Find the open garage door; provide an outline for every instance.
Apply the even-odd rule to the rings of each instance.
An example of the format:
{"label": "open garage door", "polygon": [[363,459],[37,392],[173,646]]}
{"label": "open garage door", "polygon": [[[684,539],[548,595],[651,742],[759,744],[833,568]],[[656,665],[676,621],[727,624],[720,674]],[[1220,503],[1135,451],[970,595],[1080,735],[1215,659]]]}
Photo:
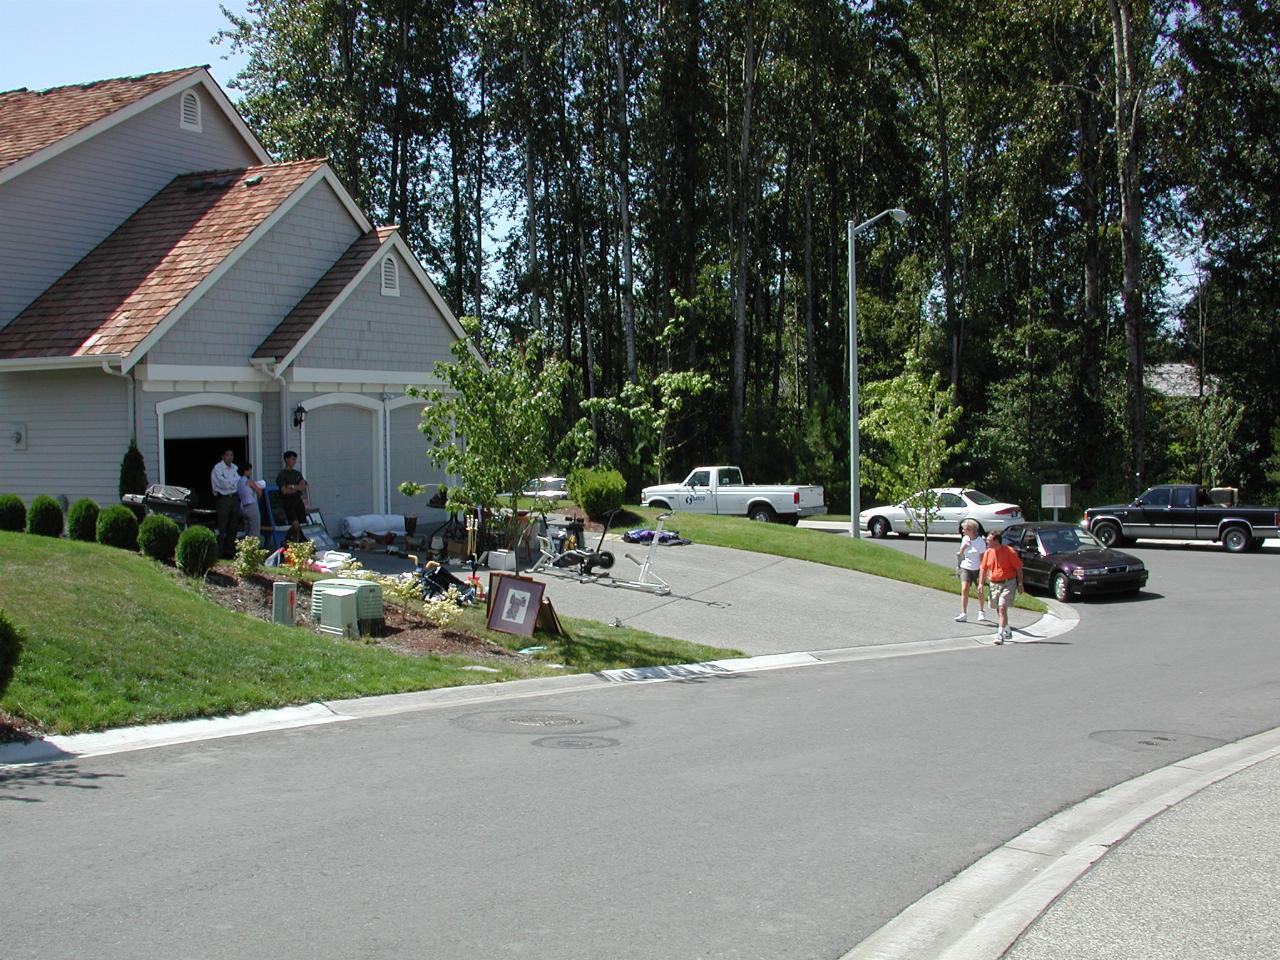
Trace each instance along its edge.
{"label": "open garage door", "polygon": [[330,534],[336,536],[340,530],[342,517],[382,512],[375,507],[379,499],[375,484],[377,413],[370,409],[340,404],[334,404],[308,410],[304,428],[305,462],[298,465],[309,483],[309,503],[312,508],[321,511]]}
{"label": "open garage door", "polygon": [[195,406],[173,411],[164,415],[164,475],[153,482],[189,488],[196,494],[197,507],[212,507],[213,499],[210,484],[211,470],[227,448],[235,452],[235,462],[240,465],[246,462],[249,439],[248,417],[244,412],[216,406]]}

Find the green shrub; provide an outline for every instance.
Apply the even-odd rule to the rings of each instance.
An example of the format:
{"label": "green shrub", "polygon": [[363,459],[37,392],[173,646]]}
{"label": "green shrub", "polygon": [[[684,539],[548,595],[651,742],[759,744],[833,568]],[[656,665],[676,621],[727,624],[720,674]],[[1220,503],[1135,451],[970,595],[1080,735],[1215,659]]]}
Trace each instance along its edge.
{"label": "green shrub", "polygon": [[263,568],[268,553],[257,537],[248,536],[241,539],[237,545],[234,568],[239,578],[244,578],[250,576]]}
{"label": "green shrub", "polygon": [[213,566],[219,556],[218,536],[206,526],[192,526],[183,531],[178,540],[176,551],[176,562],[179,569],[188,576],[202,579]]}
{"label": "green shrub", "polygon": [[625,481],[621,473],[614,469],[580,468],[571,472],[567,482],[568,491],[571,499],[592,519],[598,519],[621,507],[625,493]]}
{"label": "green shrub", "polygon": [[56,499],[47,495],[37,495],[28,508],[26,515],[26,532],[36,535],[57,538],[62,537],[64,526],[64,517],[61,507]]}
{"label": "green shrub", "polygon": [[118,493],[122,498],[127,494],[140,494],[145,493],[148,483],[144,457],[138,448],[135,442],[131,441],[121,463],[118,485]]}
{"label": "green shrub", "polygon": [[90,498],[82,498],[73,504],[68,512],[67,519],[67,531],[69,538],[75,540],[92,542],[96,540],[96,531],[100,510],[98,504]]}
{"label": "green shrub", "polygon": [[21,637],[16,628],[7,618],[2,610],[0,610],[0,695],[3,695],[14,674],[21,652]]}
{"label": "green shrub", "polygon": [[138,521],[130,509],[122,505],[114,505],[100,512],[97,522],[95,534],[97,543],[135,552],[138,548]]}
{"label": "green shrub", "polygon": [[169,517],[158,514],[154,514],[145,518],[138,529],[137,540],[143,553],[155,560],[168,564],[173,562],[181,531],[176,522]]}
{"label": "green shrub", "polygon": [[21,498],[13,493],[0,494],[0,530],[15,532],[23,532],[26,522],[26,508]]}

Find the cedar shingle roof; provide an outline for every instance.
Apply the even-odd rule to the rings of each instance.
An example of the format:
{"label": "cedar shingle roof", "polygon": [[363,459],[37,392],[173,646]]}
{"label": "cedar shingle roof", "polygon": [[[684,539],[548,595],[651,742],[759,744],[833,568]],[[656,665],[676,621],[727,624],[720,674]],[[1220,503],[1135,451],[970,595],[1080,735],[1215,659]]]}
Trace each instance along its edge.
{"label": "cedar shingle roof", "polygon": [[321,279],[305,295],[256,351],[254,357],[259,359],[268,358],[277,361],[282,360],[319,319],[321,315],[397,229],[393,226],[383,226],[370,231],[356,240]]}
{"label": "cedar shingle roof", "polygon": [[262,223],[326,162],[320,159],[186,175],[176,178],[0,331],[0,359],[83,356],[127,356]]}
{"label": "cedar shingle roof", "polygon": [[24,88],[0,93],[0,170],[33,154],[188,75],[202,71],[202,66],[137,76],[105,80],[87,84],[58,87],[42,91],[31,91]]}

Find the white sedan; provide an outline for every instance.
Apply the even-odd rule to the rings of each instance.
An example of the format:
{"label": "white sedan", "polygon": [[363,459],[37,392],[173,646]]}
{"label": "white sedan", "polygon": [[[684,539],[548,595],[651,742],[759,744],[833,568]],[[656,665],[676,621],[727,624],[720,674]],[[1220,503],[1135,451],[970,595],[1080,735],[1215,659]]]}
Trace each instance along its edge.
{"label": "white sedan", "polygon": [[[931,489],[935,502],[928,516],[929,533],[959,535],[961,523],[967,519],[976,520],[982,532],[1002,529],[1009,524],[1021,522],[1022,516],[1019,505],[1001,502],[977,490],[956,487]],[[924,512],[921,493],[898,504],[875,507],[862,511],[859,515],[859,526],[873,537],[885,537],[892,531],[902,536],[924,533]]]}

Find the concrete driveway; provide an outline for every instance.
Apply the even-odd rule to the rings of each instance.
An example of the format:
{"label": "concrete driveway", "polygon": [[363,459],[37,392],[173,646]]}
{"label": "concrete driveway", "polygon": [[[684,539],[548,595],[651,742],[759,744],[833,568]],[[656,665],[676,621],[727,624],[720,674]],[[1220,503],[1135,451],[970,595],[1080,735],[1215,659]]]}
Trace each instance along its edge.
{"label": "concrete driveway", "polygon": [[[995,625],[953,622],[959,608],[958,591],[952,594],[815,563],[708,545],[659,546],[654,552],[652,571],[671,586],[671,595],[663,596],[623,585],[622,580],[637,580],[648,548],[610,537],[605,544],[617,559],[609,575],[585,583],[571,576],[541,572],[532,576],[547,585],[546,594],[560,614],[638,628],[659,635],[738,650],[749,656],[873,646],[954,638],[991,639]],[[372,554],[359,556],[364,566],[393,573],[409,568],[405,559]],[[1015,629],[1033,624],[1041,615],[1014,609],[1009,620]],[[976,618],[976,603],[970,602],[970,618]]]}

